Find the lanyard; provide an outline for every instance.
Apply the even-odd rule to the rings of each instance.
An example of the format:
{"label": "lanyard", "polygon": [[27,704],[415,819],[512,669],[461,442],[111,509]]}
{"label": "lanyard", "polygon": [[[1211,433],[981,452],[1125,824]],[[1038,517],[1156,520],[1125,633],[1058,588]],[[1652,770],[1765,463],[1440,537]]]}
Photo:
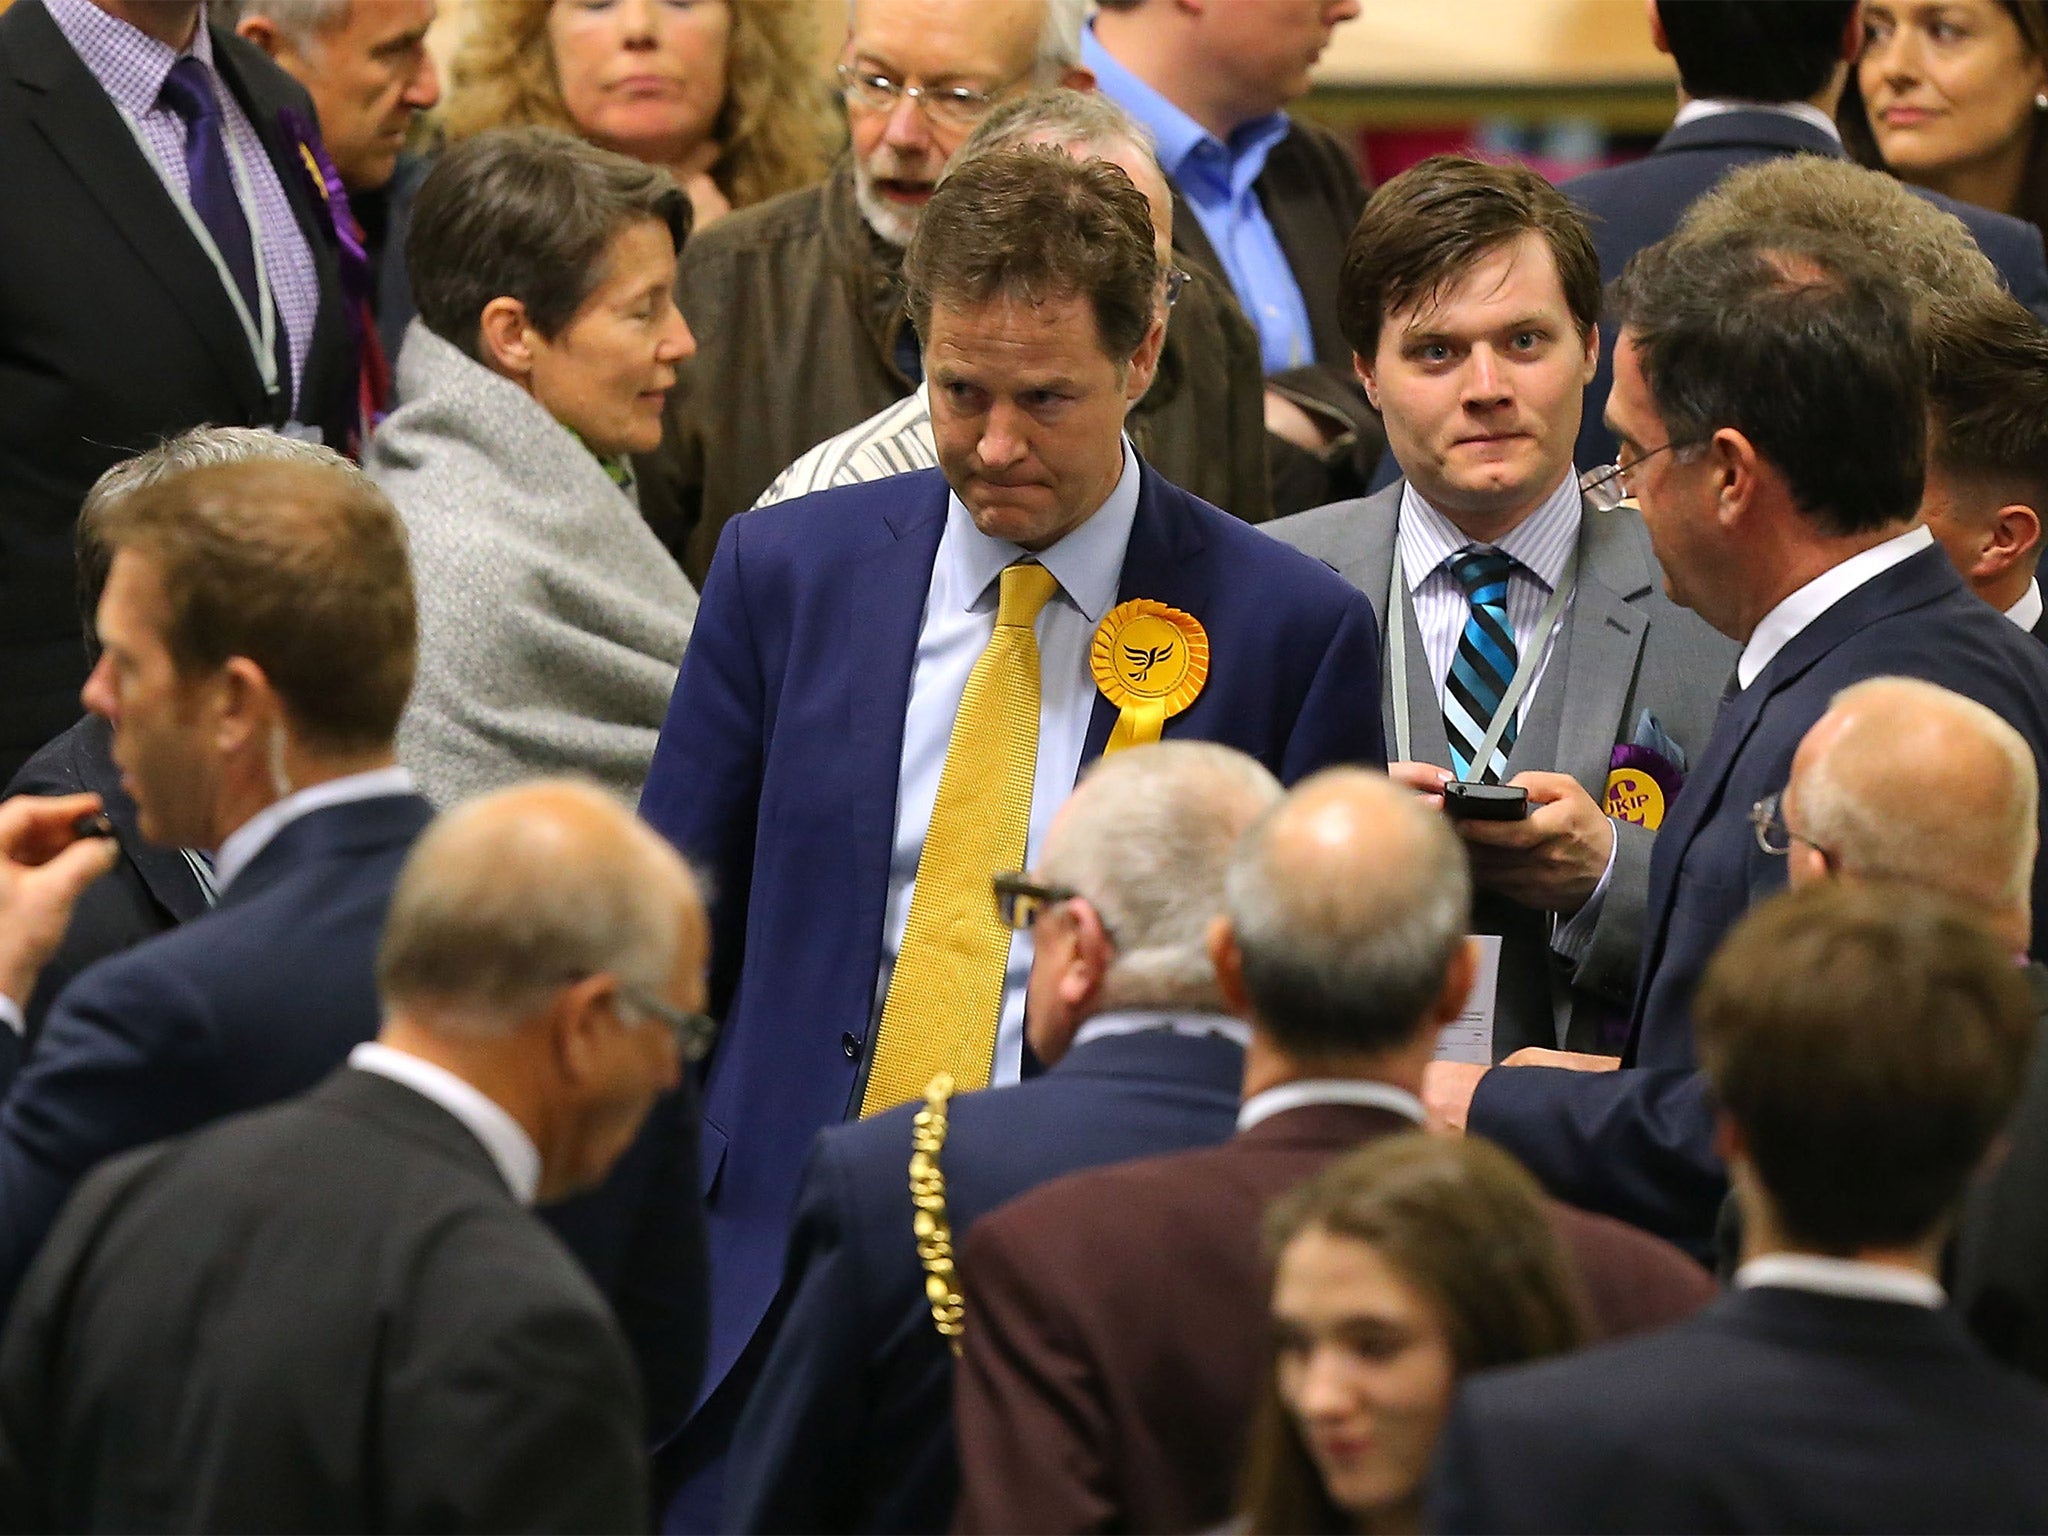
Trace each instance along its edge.
{"label": "lanyard", "polygon": [[[1574,590],[1578,555],[1575,546],[1537,622],[1535,633],[1541,641],[1525,647],[1513,677],[1494,714],[1481,745],[1473,760],[1482,778],[1534,677],[1543,657],[1552,644]],[[1408,592],[1397,542],[1394,553],[1388,604],[1388,653],[1394,708],[1397,761],[1410,760],[1410,720],[1406,639]]]}
{"label": "lanyard", "polygon": [[159,170],[159,178],[197,242],[210,259],[245,335],[271,408],[282,420],[288,403],[281,388],[277,354],[277,312],[267,274],[260,209],[250,189],[248,173],[222,107],[222,142],[229,161],[236,197],[249,228],[256,285],[259,297],[259,315],[252,317],[232,273],[211,234],[186,194],[179,191],[174,177],[153,150],[138,121],[127,108],[117,103],[121,116],[146,158]]}

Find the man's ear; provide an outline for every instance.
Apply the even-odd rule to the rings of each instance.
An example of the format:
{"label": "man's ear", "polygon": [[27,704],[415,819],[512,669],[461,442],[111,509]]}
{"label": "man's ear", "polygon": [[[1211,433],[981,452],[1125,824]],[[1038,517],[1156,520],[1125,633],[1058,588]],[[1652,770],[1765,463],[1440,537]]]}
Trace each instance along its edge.
{"label": "man's ear", "polygon": [[1059,83],[1061,87],[1081,92],[1089,92],[1096,89],[1098,82],[1093,72],[1085,67],[1077,64],[1065,67],[1062,71]]}
{"label": "man's ear", "polygon": [[523,382],[531,375],[534,367],[534,332],[523,302],[508,296],[498,296],[486,304],[480,316],[478,330],[480,360],[495,371]]}
{"label": "man's ear", "polygon": [[1969,576],[1978,579],[1990,579],[2001,575],[2036,551],[2040,541],[2042,528],[2040,516],[2032,507],[2018,502],[2001,507],[1994,515],[1990,540],[1979,556]]}
{"label": "man's ear", "polygon": [[1582,386],[1590,384],[1598,368],[1600,353],[1600,331],[1596,323],[1588,328],[1584,350]]}
{"label": "man's ear", "polygon": [[1155,315],[1152,322],[1127,368],[1124,391],[1127,402],[1134,404],[1143,397],[1156,375],[1166,333],[1167,321],[1164,315]]}
{"label": "man's ear", "polygon": [[213,709],[213,727],[216,749],[226,754],[244,750],[253,743],[267,749],[272,722],[282,716],[282,704],[260,666],[248,657],[231,656],[208,685]]}
{"label": "man's ear", "polygon": [[242,16],[234,28],[236,35],[254,44],[274,61],[289,52],[295,52],[282,32],[269,17],[256,14]]}
{"label": "man's ear", "polygon": [[1237,943],[1231,921],[1220,915],[1212,919],[1207,931],[1205,943],[1217,981],[1219,991],[1231,1013],[1244,1018],[1251,1018],[1252,1006],[1244,978],[1242,953]]}
{"label": "man's ear", "polygon": [[1431,1008],[1431,1021],[1439,1028],[1453,1021],[1463,1012],[1478,977],[1480,946],[1476,939],[1468,937],[1457,946],[1446,969],[1444,981]]}
{"label": "man's ear", "polygon": [[1376,413],[1380,410],[1374,366],[1362,355],[1354,350],[1352,357],[1354,373],[1365,392],[1370,406]]}
{"label": "man's ear", "polygon": [[1754,501],[1762,482],[1765,467],[1755,447],[1745,435],[1733,428],[1724,427],[1716,431],[1708,446],[1709,460],[1721,481],[1715,500],[1715,519],[1730,530],[1742,522]]}
{"label": "man's ear", "polygon": [[1658,52],[1669,55],[1671,51],[1667,35],[1664,28],[1657,0],[1642,0],[1652,43]]}
{"label": "man's ear", "polygon": [[1098,911],[1086,898],[1076,898],[1065,903],[1063,913],[1072,930],[1073,938],[1070,963],[1058,979],[1058,990],[1063,1003],[1075,1010],[1087,1008],[1100,992],[1104,978],[1116,957],[1116,950]]}
{"label": "man's ear", "polygon": [[547,1020],[556,1068],[571,1085],[583,1086],[599,1080],[603,1074],[604,1052],[612,1025],[610,1015],[617,989],[616,977],[602,973],[573,982],[557,993]]}

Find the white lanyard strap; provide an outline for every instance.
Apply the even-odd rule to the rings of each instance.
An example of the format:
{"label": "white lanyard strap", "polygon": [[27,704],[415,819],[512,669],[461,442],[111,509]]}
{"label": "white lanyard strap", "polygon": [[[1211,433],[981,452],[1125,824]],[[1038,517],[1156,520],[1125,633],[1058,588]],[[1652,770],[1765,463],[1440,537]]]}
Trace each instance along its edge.
{"label": "white lanyard strap", "polygon": [[233,273],[188,195],[179,191],[174,175],[158,158],[137,120],[125,107],[117,104],[121,116],[145,157],[159,170],[159,177],[198,243],[210,259],[243,330],[268,399],[281,420],[290,401],[283,398],[276,350],[277,312],[267,274],[260,209],[250,189],[248,173],[227,122],[225,107],[221,107],[221,133],[237,199],[250,232],[259,314],[252,317]]}
{"label": "white lanyard strap", "polygon": [[[1472,761],[1481,776],[1492,759],[1561,624],[1575,586],[1578,552],[1574,546],[1535,627],[1536,643],[1525,645],[1514,674],[1490,722],[1485,737]],[[1394,552],[1387,610],[1387,647],[1394,708],[1397,761],[1411,761],[1410,706],[1408,688],[1406,630],[1409,607],[1407,586],[1398,544]]]}

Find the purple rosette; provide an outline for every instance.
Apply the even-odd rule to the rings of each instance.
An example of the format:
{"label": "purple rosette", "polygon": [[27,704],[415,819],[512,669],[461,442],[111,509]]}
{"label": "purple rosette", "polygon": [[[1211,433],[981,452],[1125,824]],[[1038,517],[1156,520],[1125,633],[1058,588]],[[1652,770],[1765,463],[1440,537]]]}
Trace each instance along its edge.
{"label": "purple rosette", "polygon": [[[1683,784],[1684,775],[1668,758],[1651,748],[1631,743],[1614,746],[1611,756],[1605,807],[1609,815],[1654,828],[1660,824]],[[1637,785],[1632,793],[1626,786],[1629,775],[1651,780],[1658,794],[1650,797]],[[1617,783],[1617,775],[1622,775],[1622,783]]]}

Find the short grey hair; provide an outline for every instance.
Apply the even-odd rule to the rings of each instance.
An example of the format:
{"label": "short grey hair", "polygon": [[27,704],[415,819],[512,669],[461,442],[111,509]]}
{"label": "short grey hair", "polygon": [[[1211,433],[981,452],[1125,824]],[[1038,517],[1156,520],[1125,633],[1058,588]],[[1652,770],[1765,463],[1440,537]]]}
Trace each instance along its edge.
{"label": "short grey hair", "polygon": [[469,1038],[495,1038],[511,1033],[556,990],[576,979],[602,973],[615,975],[623,988],[663,996],[670,985],[685,919],[702,902],[696,880],[671,846],[594,785],[575,780],[537,780],[462,803],[438,817],[417,842],[398,877],[378,958],[377,985],[386,1009],[429,1014],[433,1027]]}
{"label": "short grey hair", "polygon": [[[1082,54],[1082,35],[1089,9],[1089,0],[1041,0],[1044,10],[1035,56],[1034,72],[1039,84],[1053,83],[1064,70],[1080,66]],[[856,23],[859,0],[846,0],[849,33]]]}
{"label": "short grey hair", "polygon": [[254,16],[267,19],[296,47],[301,47],[316,34],[338,28],[346,21],[353,0],[211,0],[208,13],[215,24],[234,30],[243,19]]}
{"label": "short grey hair", "polygon": [[328,447],[259,428],[203,425],[183,432],[105,470],[86,492],[74,532],[79,601],[89,655],[97,657],[96,610],[109,573],[111,553],[98,533],[100,523],[109,509],[133,495],[193,469],[263,460],[294,462],[360,474],[355,464]]}
{"label": "short grey hair", "polygon": [[1440,992],[1470,923],[1471,887],[1464,850],[1443,816],[1375,770],[1332,768],[1303,782],[1244,837],[1230,865],[1224,893],[1258,1027],[1291,1055],[1304,1060],[1383,1052],[1410,1044]]}
{"label": "short grey hair", "polygon": [[2038,769],[2032,749],[2016,729],[1983,704],[1922,679],[1881,676],[1845,688],[1832,699],[1828,715],[1860,710],[1797,781],[1796,803],[1791,809],[1801,836],[1831,854],[1852,876],[1918,885],[1988,912],[2029,912],[2038,838]]}
{"label": "short grey hair", "polygon": [[1145,126],[1102,92],[1058,87],[1039,90],[997,106],[965,142],[949,164],[948,172],[979,154],[1012,148],[1036,141],[1049,141],[1063,147],[1082,146],[1097,152],[1126,145],[1140,150],[1165,180],[1157,155],[1156,139]]}
{"label": "short grey hair", "polygon": [[1117,948],[1102,985],[1101,1008],[1224,1009],[1206,946],[1209,927],[1222,912],[1225,871],[1239,835],[1281,798],[1281,785],[1260,763],[1239,751],[1213,743],[1188,741],[1138,747],[1103,758],[1087,773],[1055,823],[1037,862],[1045,880],[1075,889],[1097,909]]}

